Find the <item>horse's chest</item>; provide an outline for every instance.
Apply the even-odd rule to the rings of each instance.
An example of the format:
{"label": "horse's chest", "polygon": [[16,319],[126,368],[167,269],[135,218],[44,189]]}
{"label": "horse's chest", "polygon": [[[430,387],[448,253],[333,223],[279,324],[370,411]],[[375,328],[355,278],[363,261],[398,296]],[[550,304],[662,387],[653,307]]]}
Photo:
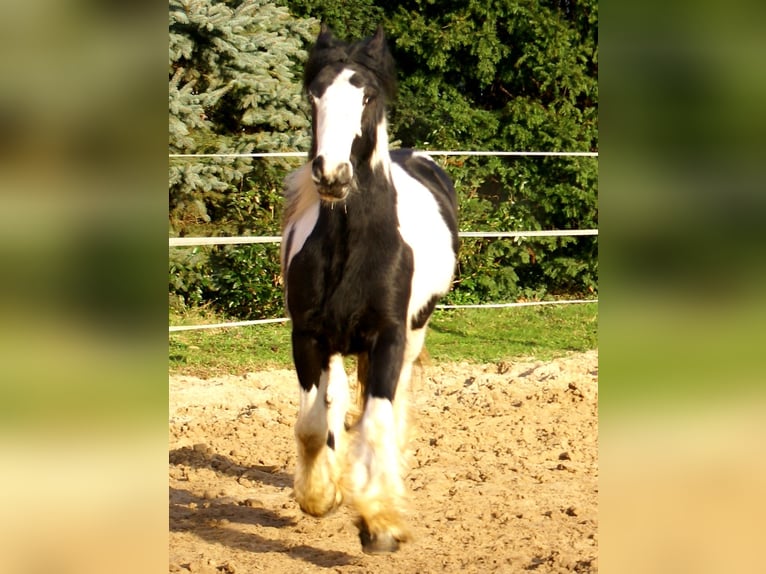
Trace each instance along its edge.
{"label": "horse's chest", "polygon": [[293,320],[321,324],[323,329],[366,329],[379,318],[405,317],[412,273],[412,258],[395,225],[389,228],[371,227],[356,229],[317,229],[312,232],[290,263],[288,278],[288,307]]}
{"label": "horse's chest", "polygon": [[314,296],[320,296],[326,303],[331,299],[354,297],[353,299],[382,297],[387,285],[409,279],[407,269],[402,266],[404,244],[397,232],[359,235],[351,234],[344,236],[339,240],[319,234],[310,237],[291,262],[289,282],[300,283],[302,291],[312,291]]}

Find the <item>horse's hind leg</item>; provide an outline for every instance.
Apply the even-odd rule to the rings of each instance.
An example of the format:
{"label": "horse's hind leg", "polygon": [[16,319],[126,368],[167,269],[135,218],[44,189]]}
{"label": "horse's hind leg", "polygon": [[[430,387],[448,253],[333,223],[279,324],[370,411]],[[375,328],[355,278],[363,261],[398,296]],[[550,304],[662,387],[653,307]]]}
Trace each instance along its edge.
{"label": "horse's hind leg", "polygon": [[301,387],[298,418],[295,428],[297,448],[297,465],[294,483],[295,496],[302,510],[312,516],[322,516],[337,507],[343,499],[339,484],[347,443],[344,421],[349,399],[347,381],[341,355],[330,356],[328,369],[317,368],[313,365],[302,365],[300,361],[296,362]]}

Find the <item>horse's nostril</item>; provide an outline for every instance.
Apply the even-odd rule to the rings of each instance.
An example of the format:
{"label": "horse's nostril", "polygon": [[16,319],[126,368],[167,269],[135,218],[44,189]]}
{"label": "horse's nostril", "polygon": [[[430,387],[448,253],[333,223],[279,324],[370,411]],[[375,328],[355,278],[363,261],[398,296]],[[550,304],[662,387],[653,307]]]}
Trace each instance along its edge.
{"label": "horse's nostril", "polygon": [[345,162],[341,163],[336,166],[328,166],[323,156],[317,156],[312,162],[311,170],[313,182],[323,189],[325,194],[341,196],[345,193],[347,187],[351,183],[353,176],[353,168],[349,162]]}
{"label": "horse's nostril", "polygon": [[338,168],[336,176],[336,180],[338,184],[343,185],[347,185],[351,182],[352,176],[352,171],[350,163],[344,163]]}
{"label": "horse's nostril", "polygon": [[318,156],[313,160],[312,165],[312,177],[315,183],[320,183],[324,178],[324,159],[322,156]]}

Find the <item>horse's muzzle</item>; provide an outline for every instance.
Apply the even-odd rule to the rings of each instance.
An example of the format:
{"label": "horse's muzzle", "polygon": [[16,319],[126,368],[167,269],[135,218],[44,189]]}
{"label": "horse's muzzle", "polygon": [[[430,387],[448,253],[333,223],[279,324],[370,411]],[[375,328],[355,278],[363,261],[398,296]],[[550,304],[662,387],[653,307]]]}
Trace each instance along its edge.
{"label": "horse's muzzle", "polygon": [[322,198],[328,201],[335,201],[344,199],[348,194],[353,178],[353,170],[350,162],[344,162],[334,166],[328,166],[323,156],[317,156],[312,163],[312,179],[316,185],[319,193]]}

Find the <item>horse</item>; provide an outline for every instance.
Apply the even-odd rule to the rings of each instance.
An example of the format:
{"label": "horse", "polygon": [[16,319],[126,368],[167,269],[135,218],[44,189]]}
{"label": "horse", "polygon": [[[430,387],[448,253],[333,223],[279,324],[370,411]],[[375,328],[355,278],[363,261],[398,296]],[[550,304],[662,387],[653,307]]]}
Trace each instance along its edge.
{"label": "horse", "polygon": [[[280,255],[287,313],[292,323],[292,353],[300,389],[299,410],[295,427],[297,458],[293,492],[301,509],[311,516],[322,517],[343,503],[354,508],[363,552],[375,554],[395,552],[410,537],[406,491],[407,391],[413,366],[423,347],[426,327],[437,302],[451,287],[458,249],[457,199],[450,177],[426,154],[407,149],[389,151],[386,105],[396,91],[395,66],[381,26],[372,37],[350,43],[338,39],[324,23],[305,65],[303,85],[312,107],[312,140],[309,161],[285,178],[285,214]],[[356,355],[361,404],[356,422],[347,424],[352,402],[343,357]]]}

